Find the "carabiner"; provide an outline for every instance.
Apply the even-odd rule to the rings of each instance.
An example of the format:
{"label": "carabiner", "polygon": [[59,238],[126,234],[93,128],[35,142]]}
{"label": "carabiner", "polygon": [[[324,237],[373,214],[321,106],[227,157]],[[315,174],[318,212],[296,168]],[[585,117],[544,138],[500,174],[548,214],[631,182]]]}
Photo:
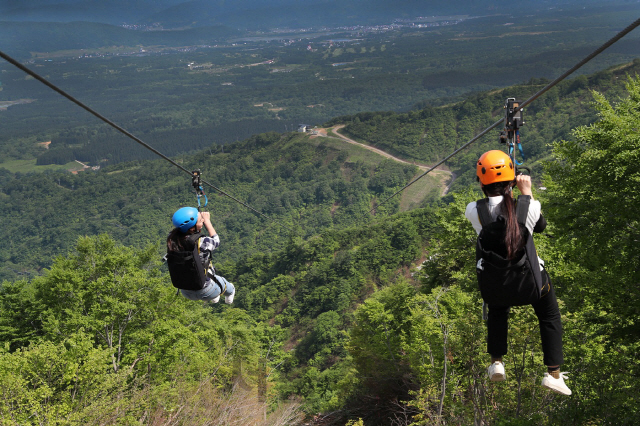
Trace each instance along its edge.
{"label": "carabiner", "polygon": [[517,166],[518,165],[523,165],[525,160],[525,155],[522,146],[520,142],[520,138],[519,131],[514,132],[516,136],[517,146],[519,151],[522,158],[522,161],[518,161],[513,153],[514,149],[514,145],[513,141],[510,140],[509,145],[509,156],[513,158]]}
{"label": "carabiner", "polygon": [[[204,191],[202,186],[200,186],[196,191],[198,205],[198,209],[199,211],[201,207],[206,207],[208,203],[208,199]],[[205,203],[204,201],[204,206],[201,206],[201,200],[200,202],[201,197],[204,197]]]}
{"label": "carabiner", "polygon": [[[198,206],[198,211],[202,207],[206,207],[208,203],[208,199],[201,184],[201,173],[200,168],[192,172],[192,185],[196,191]],[[201,205],[201,197],[204,197],[205,201],[204,206]]]}

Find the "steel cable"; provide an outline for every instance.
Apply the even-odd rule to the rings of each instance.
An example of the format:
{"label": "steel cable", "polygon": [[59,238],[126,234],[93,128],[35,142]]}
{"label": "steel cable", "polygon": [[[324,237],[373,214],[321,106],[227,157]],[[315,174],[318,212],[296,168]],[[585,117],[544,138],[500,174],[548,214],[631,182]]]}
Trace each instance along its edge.
{"label": "steel cable", "polygon": [[[93,115],[154,153],[188,174],[193,177],[193,173],[170,158],[149,145],[125,129],[102,115],[37,74],[0,50],[0,57],[47,86]],[[244,202],[236,198],[206,181],[202,180],[202,183],[212,188],[221,194],[229,198],[251,210],[257,214],[268,220],[274,220],[263,214]]]}
{"label": "steel cable", "polygon": [[[593,52],[560,76],[548,84],[542,89],[520,104],[520,106],[513,111],[516,112],[522,109],[571,74],[609,47],[640,25],[640,18],[621,31]],[[491,130],[499,125],[505,120],[501,119],[485,129],[469,141],[439,162],[421,175],[387,198],[370,210],[369,213],[374,212],[380,206],[384,204],[423,177],[483,136]]]}

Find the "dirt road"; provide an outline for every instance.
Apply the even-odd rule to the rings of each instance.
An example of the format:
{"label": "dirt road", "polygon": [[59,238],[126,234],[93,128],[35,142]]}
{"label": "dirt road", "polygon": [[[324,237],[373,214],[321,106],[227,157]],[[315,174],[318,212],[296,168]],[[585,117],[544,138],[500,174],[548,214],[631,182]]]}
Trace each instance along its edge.
{"label": "dirt road", "polygon": [[[424,172],[432,167],[407,161],[394,156],[384,151],[369,145],[363,144],[347,137],[337,132],[346,126],[343,123],[342,125],[336,125],[330,129],[334,134],[338,135],[341,140],[361,147],[376,153],[382,156],[404,164],[414,165]],[[448,183],[443,180],[443,186],[441,194],[445,196],[454,178],[453,174],[450,171],[443,168],[438,168],[430,172],[436,175],[441,175],[445,174],[449,175],[448,179]],[[329,137],[326,131],[320,131],[318,135]]]}

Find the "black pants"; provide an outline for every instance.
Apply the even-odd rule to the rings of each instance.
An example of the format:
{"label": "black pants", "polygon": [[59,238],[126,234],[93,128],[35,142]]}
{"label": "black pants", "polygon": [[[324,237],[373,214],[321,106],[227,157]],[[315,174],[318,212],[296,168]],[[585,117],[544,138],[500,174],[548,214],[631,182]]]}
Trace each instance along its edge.
{"label": "black pants", "polygon": [[[543,353],[544,355],[544,364],[548,366],[553,366],[563,364],[562,329],[561,318],[554,290],[550,283],[548,274],[544,270],[543,275],[548,284],[548,291],[541,299],[532,305],[539,322]],[[508,319],[509,307],[498,307],[489,305],[487,325],[488,333],[487,350],[490,355],[495,358],[501,357],[507,353]]]}

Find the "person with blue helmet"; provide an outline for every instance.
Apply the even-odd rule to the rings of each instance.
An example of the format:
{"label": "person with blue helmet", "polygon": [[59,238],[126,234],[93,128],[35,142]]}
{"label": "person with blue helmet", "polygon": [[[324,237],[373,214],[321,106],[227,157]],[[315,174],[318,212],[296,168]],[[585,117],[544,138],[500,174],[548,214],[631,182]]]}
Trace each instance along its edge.
{"label": "person with blue helmet", "polygon": [[[225,303],[232,304],[235,294],[235,289],[234,285],[221,276],[217,275],[211,261],[212,252],[220,245],[220,239],[211,223],[209,212],[199,212],[195,207],[182,207],[176,211],[172,217],[172,222],[175,228],[171,231],[167,239],[168,261],[173,285],[178,288],[182,295],[187,299],[208,301],[218,303],[223,293],[225,297]],[[190,271],[196,267],[190,265],[198,265],[205,270],[198,275],[198,271]],[[209,236],[199,234],[204,226]],[[190,263],[184,259],[192,259],[197,256],[196,262]]]}

